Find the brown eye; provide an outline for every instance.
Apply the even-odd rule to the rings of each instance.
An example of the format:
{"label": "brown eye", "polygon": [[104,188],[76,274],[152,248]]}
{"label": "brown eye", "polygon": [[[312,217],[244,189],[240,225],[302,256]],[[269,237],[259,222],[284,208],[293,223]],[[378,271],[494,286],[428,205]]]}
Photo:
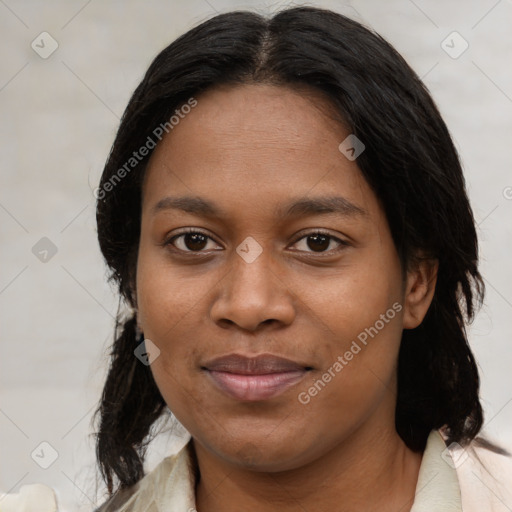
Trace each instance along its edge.
{"label": "brown eye", "polygon": [[184,235],[183,241],[186,247],[193,251],[203,250],[206,244],[207,237],[199,233],[188,233]]}
{"label": "brown eye", "polygon": [[[295,243],[297,244],[302,241],[302,247],[300,251],[321,253],[328,252],[335,252],[338,248],[349,245],[342,240],[327,233],[319,232],[314,232],[304,236]],[[332,240],[339,245],[336,248],[329,250]]]}
{"label": "brown eye", "polygon": [[311,235],[307,237],[307,244],[309,248],[316,252],[322,252],[328,248],[330,244],[330,237],[321,234],[319,235]]}
{"label": "brown eye", "polygon": [[207,248],[208,242],[212,239],[204,233],[197,231],[191,231],[193,230],[173,236],[165,245],[171,245],[184,252],[203,252],[203,250]]}

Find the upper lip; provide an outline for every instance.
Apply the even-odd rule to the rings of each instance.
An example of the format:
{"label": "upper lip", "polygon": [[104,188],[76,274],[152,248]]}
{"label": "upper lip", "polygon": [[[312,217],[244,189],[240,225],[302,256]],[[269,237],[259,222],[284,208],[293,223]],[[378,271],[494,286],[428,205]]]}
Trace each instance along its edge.
{"label": "upper lip", "polygon": [[223,356],[210,360],[201,367],[211,371],[218,371],[246,375],[259,375],[288,372],[293,371],[302,371],[312,369],[310,367],[288,359],[269,354],[263,354],[256,356],[246,356],[235,353]]}

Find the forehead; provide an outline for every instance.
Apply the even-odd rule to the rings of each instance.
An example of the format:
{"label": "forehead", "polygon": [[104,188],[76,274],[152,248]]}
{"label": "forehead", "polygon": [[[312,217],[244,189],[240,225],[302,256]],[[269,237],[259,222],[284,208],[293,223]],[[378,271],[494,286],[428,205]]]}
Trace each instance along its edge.
{"label": "forehead", "polygon": [[332,115],[332,108],[324,97],[309,90],[292,90],[284,86],[252,85],[218,87],[197,96],[197,106],[181,119],[156,147],[148,165],[144,182],[144,210],[152,208],[166,196],[182,195],[215,198],[228,209],[231,204],[235,210],[250,204],[269,205],[273,212],[292,197],[321,196],[341,196],[364,209],[371,211],[374,198],[355,161],[350,161],[337,147],[350,134]]}

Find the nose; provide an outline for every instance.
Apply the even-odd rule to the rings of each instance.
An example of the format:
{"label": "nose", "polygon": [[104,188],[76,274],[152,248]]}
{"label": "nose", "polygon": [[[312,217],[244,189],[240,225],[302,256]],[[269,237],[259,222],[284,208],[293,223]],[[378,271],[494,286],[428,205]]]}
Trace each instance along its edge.
{"label": "nose", "polygon": [[283,273],[272,261],[270,250],[266,248],[253,262],[245,261],[238,253],[233,252],[232,261],[229,262],[230,270],[219,283],[219,289],[216,294],[210,312],[212,320],[222,327],[227,328],[233,324],[246,331],[256,331],[261,324],[278,324],[282,326],[289,325],[293,322],[296,312],[294,296],[289,286],[284,282]]}

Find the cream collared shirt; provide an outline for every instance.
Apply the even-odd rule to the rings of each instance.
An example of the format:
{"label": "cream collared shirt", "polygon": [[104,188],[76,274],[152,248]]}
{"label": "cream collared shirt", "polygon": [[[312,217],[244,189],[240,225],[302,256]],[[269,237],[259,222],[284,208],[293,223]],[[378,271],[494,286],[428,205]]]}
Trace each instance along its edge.
{"label": "cream collared shirt", "polygon": [[[440,431],[433,430],[429,435],[420,468],[416,489],[415,499],[410,512],[512,512],[512,458],[493,453],[483,448],[471,446],[463,450],[455,443],[448,448]],[[195,512],[195,480],[190,453],[186,444],[177,454],[167,457],[152,471],[132,487],[119,493],[96,511],[99,512]]]}

